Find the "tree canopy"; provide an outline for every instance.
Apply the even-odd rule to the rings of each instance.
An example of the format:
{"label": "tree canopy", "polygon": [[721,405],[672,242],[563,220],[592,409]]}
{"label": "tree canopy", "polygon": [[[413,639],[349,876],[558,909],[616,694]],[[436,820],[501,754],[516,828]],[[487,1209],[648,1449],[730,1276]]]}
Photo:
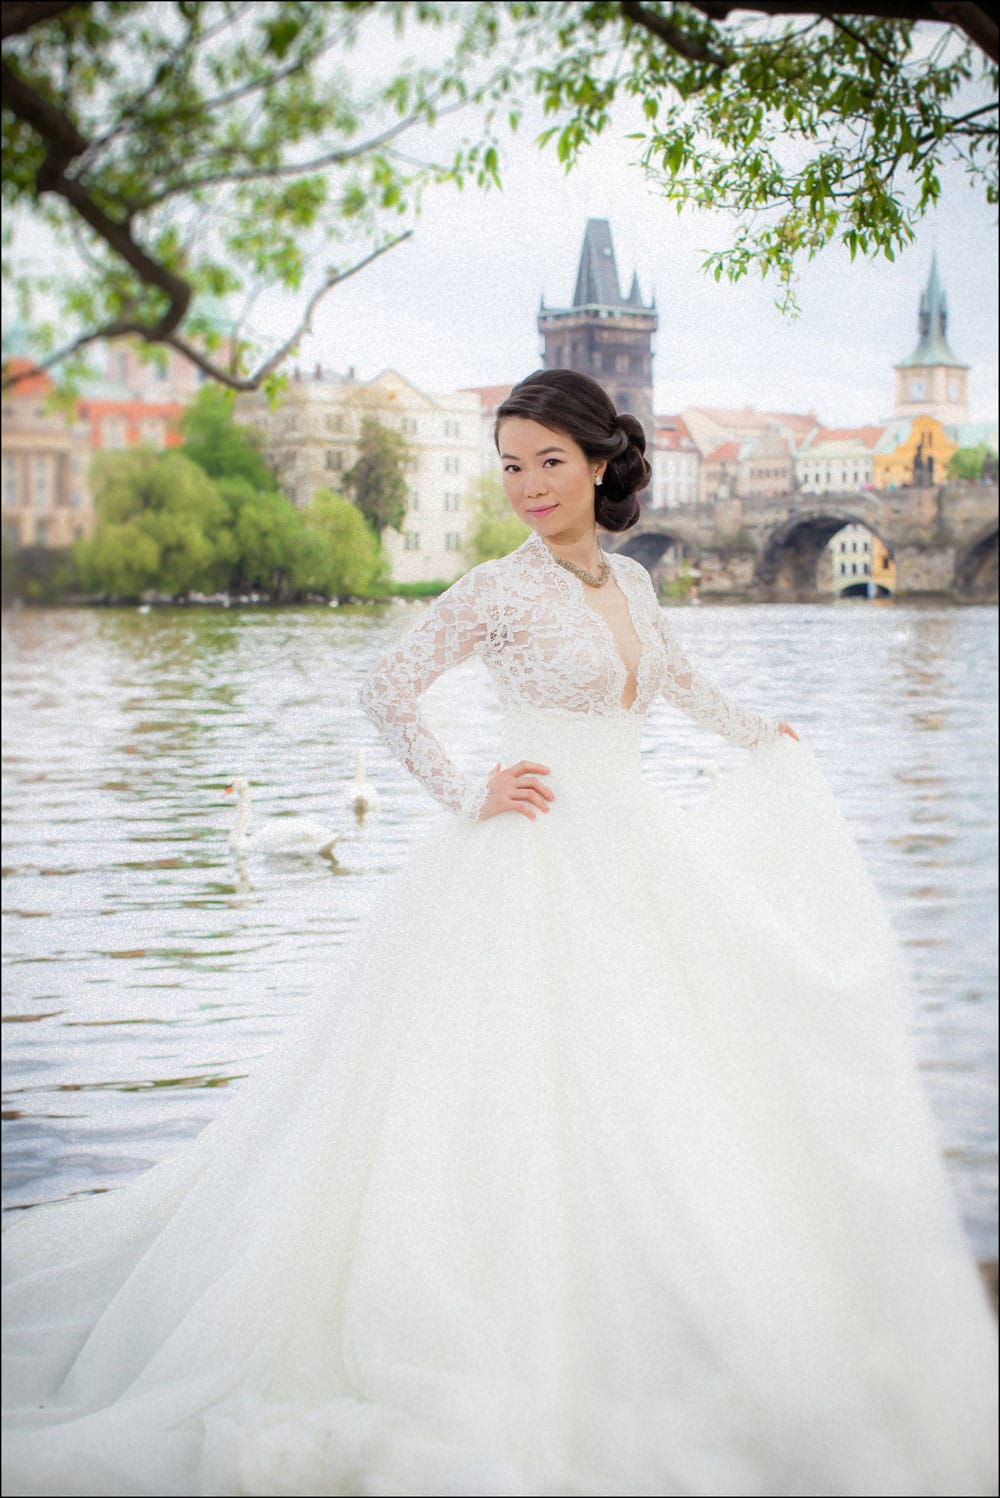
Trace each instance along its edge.
{"label": "tree canopy", "polygon": [[529,528],[512,511],[505,497],[500,480],[493,474],[474,481],[467,494],[467,503],[474,517],[464,550],[465,559],[470,567],[484,561],[505,556],[515,549],[530,533]]}
{"label": "tree canopy", "polygon": [[[940,193],[942,168],[957,159],[990,203],[997,203],[997,23],[985,5],[894,1],[854,7],[618,0],[262,0],[250,6],[235,0],[40,0],[3,6],[3,193],[13,221],[40,223],[78,258],[73,274],[14,276],[23,318],[29,321],[38,291],[57,299],[46,363],[65,359],[97,338],[129,335],[176,347],[221,383],[249,390],[269,381],[302,337],[322,296],[406,236],[427,182],[501,182],[503,136],[540,103],[551,124],[541,135],[567,167],[630,106],[639,109],[636,153],[649,178],[674,205],[724,210],[736,216],[733,243],[706,262],[717,277],[774,272],[789,303],[795,264],[837,241],[853,255],[895,255]],[[442,39],[435,64],[399,64],[391,47],[372,50],[383,71],[373,83],[355,65],[368,30],[391,25]],[[278,347],[263,349],[251,330],[254,300],[269,285],[299,294],[302,315]],[[433,160],[436,123],[456,109],[468,110],[469,134]],[[414,131],[423,155],[408,149]]]}
{"label": "tree canopy", "polygon": [[402,530],[407,508],[408,487],[406,475],[413,462],[410,448],[402,434],[382,424],[374,416],[366,415],[361,420],[356,462],[343,478],[344,487],[352,497],[357,508],[377,535],[387,528]]}
{"label": "tree canopy", "polygon": [[314,592],[328,596],[370,595],[391,589],[390,573],[378,539],[353,503],[327,490],[319,490],[308,507],[299,511],[277,487],[261,456],[253,430],[233,422],[229,393],[208,385],[183,415],[184,447],[163,452],[139,450],[98,454],[92,468],[97,523],[93,534],[74,548],[77,571],[84,590],[105,596],[136,598],[149,591],[176,597],[194,592],[255,591],[278,601]]}

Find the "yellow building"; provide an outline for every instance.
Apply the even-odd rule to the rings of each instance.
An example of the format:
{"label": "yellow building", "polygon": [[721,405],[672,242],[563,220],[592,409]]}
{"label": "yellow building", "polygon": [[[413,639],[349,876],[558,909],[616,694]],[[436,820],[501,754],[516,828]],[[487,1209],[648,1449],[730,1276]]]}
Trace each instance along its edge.
{"label": "yellow building", "polygon": [[896,592],[896,564],[891,554],[877,535],[872,534],[871,547],[871,567],[870,574],[872,582],[892,593]]}
{"label": "yellow building", "polygon": [[950,459],[958,445],[949,437],[940,421],[930,415],[918,415],[909,420],[897,421],[887,427],[873,457],[873,483],[876,490],[909,486],[924,487],[945,482]]}

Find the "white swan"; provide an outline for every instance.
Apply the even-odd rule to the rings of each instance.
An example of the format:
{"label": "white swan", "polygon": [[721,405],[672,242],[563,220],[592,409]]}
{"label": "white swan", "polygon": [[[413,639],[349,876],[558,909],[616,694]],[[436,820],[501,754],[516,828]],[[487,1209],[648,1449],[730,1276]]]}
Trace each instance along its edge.
{"label": "white swan", "polygon": [[229,837],[230,845],[238,858],[245,857],[249,851],[259,851],[274,857],[300,857],[319,856],[335,863],[333,849],[340,835],[302,817],[274,818],[250,830],[251,797],[249,784],[245,777],[239,776],[224,788],[226,796],[235,795],[237,802],[237,818]]}
{"label": "white swan", "polygon": [[368,812],[377,811],[379,803],[378,794],[374,784],[365,778],[365,752],[363,747],[359,747],[357,753],[357,764],[354,778],[350,783],[345,793],[346,799],[360,823]]}

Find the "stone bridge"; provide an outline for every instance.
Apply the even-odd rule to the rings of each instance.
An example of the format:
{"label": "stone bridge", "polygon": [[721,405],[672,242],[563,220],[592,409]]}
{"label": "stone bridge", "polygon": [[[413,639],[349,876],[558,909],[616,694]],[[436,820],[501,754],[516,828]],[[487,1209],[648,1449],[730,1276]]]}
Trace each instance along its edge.
{"label": "stone bridge", "polygon": [[678,545],[699,573],[701,595],[733,595],[785,601],[807,601],[826,596],[817,586],[817,568],[828,541],[846,524],[861,524],[879,538],[895,562],[896,595],[944,594],[970,601],[997,601],[998,584],[998,485],[956,483],[934,487],[819,495],[795,494],[764,500],[725,499],[710,505],[644,511],[637,526],[619,536],[607,536],[603,544],[638,558],[654,574],[669,547]]}

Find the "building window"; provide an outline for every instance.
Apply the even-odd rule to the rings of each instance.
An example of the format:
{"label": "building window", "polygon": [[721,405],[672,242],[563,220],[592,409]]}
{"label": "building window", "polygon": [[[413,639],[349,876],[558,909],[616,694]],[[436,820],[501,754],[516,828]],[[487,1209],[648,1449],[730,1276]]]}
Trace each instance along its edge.
{"label": "building window", "polygon": [[420,550],[420,536],[418,532],[410,531],[404,532],[404,550],[413,552]]}
{"label": "building window", "polygon": [[615,356],[615,371],[619,373],[628,373],[629,369],[629,355],[624,353],[620,353]]}
{"label": "building window", "polygon": [[459,494],[455,493],[446,493],[444,496],[444,511],[454,513],[461,511],[461,498]]}
{"label": "building window", "polygon": [[459,456],[455,454],[447,454],[444,459],[444,472],[451,474],[458,474],[461,470],[461,465]]}
{"label": "building window", "polygon": [[17,481],[17,467],[15,459],[7,456],[4,460],[4,504],[12,509],[17,503],[18,488]]}
{"label": "building window", "polygon": [[326,413],[326,427],[329,432],[334,433],[340,433],[345,431],[345,419],[342,413]]}
{"label": "building window", "polygon": [[405,435],[414,436],[417,434],[418,426],[416,418],[408,417],[404,417],[400,419],[399,426],[401,432]]}
{"label": "building window", "polygon": [[39,519],[36,523],[35,534],[35,544],[44,547],[49,544],[49,524],[47,520],[43,519]]}
{"label": "building window", "polygon": [[340,451],[327,451],[325,457],[325,465],[328,470],[338,472],[342,471],[344,464],[344,454]]}
{"label": "building window", "polygon": [[119,418],[106,418],[102,424],[101,431],[103,447],[110,450],[122,450],[126,445],[125,422]]}
{"label": "building window", "polygon": [[461,425],[457,420],[446,419],[444,423],[444,436],[447,438],[457,438],[461,436]]}
{"label": "building window", "polygon": [[7,544],[15,547],[20,544],[20,523],[13,519],[4,523],[3,535]]}
{"label": "building window", "polygon": [[48,505],[49,495],[49,484],[48,459],[44,456],[36,456],[35,461],[35,502],[40,509]]}
{"label": "building window", "polygon": [[142,423],[141,432],[141,440],[145,443],[157,448],[161,448],[165,445],[163,425],[159,420],[147,420]]}
{"label": "building window", "polygon": [[456,552],[460,549],[461,543],[461,533],[453,532],[447,532],[445,535],[445,551]]}

